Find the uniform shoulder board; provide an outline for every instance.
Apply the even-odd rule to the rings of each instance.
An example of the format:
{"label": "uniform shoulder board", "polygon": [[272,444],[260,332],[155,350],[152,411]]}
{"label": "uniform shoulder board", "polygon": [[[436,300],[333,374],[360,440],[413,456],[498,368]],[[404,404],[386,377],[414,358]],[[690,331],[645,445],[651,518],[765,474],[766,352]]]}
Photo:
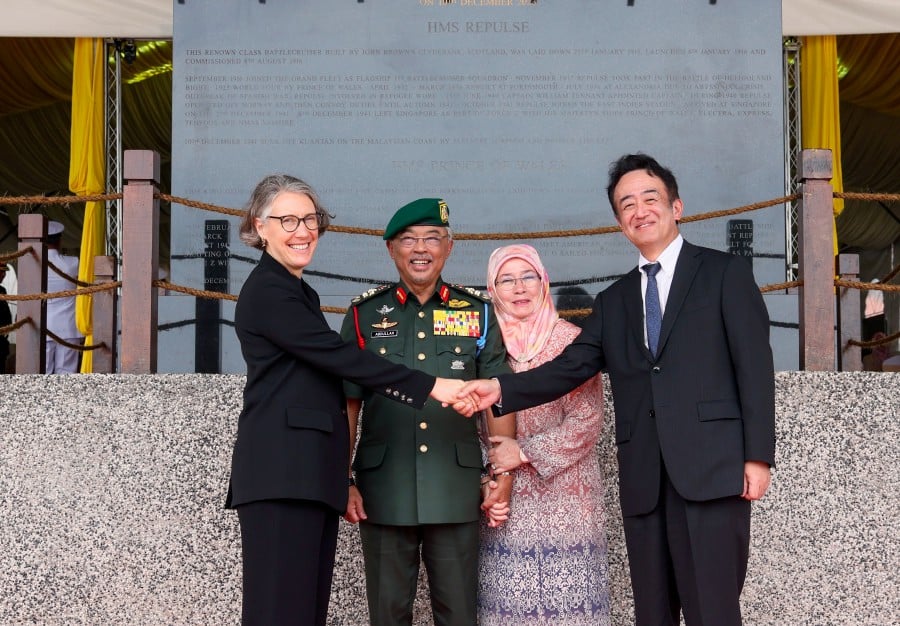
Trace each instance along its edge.
{"label": "uniform shoulder board", "polygon": [[463,292],[468,295],[478,299],[484,302],[491,302],[491,298],[488,292],[474,289],[470,287],[459,285],[453,284],[455,285],[450,285],[455,289]]}
{"label": "uniform shoulder board", "polygon": [[356,297],[352,299],[351,304],[357,305],[389,289],[393,286],[386,284],[370,289]]}

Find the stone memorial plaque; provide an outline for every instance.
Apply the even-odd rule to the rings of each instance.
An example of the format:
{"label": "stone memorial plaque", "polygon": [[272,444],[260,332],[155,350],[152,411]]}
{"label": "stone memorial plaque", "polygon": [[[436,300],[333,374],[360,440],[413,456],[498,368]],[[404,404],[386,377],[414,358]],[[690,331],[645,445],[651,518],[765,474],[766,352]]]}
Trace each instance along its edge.
{"label": "stone memorial plaque", "polygon": [[[541,0],[306,0],[302,2],[235,0],[178,0],[174,7],[173,194],[233,208],[243,207],[258,179],[276,171],[299,176],[314,185],[337,225],[382,229],[398,207],[421,196],[446,199],[454,233],[525,233],[615,225],[605,190],[608,163],[626,152],[646,151],[676,172],[687,216],[784,196],[780,1],[741,2],[638,0],[548,2]],[[394,279],[397,273],[379,237],[327,232],[305,274],[326,305],[342,307],[369,286]],[[560,238],[522,237],[540,251],[556,288],[579,288],[593,295],[636,264],[636,252],[620,234]],[[734,217],[684,224],[682,234],[694,243],[751,255],[759,284],[782,282],[785,276],[784,207],[779,206]],[[202,286],[208,253],[203,234],[210,213],[177,205],[172,208],[171,277],[176,284]],[[183,324],[195,309],[174,301],[159,308],[172,328],[161,336],[160,365],[170,371],[193,371],[193,324]],[[503,241],[457,241],[444,274],[451,282],[483,286],[487,257]],[[259,254],[240,243],[236,219],[231,219],[227,292],[236,293]],[[231,332],[222,332],[222,371],[244,370]],[[336,327],[342,318],[331,313],[328,320]]]}

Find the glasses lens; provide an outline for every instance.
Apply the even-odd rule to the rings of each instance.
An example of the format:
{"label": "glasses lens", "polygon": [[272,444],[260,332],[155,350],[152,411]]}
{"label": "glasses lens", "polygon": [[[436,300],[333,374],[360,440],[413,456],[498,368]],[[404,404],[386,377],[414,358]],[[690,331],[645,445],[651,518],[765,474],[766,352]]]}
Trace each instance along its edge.
{"label": "glasses lens", "polygon": [[303,221],[307,229],[311,230],[315,230],[319,228],[320,224],[320,217],[318,213],[312,213],[314,214],[309,214],[304,217]]}
{"label": "glasses lens", "polygon": [[283,228],[287,232],[294,232],[298,228],[299,224],[299,220],[297,217],[288,215],[278,218]]}

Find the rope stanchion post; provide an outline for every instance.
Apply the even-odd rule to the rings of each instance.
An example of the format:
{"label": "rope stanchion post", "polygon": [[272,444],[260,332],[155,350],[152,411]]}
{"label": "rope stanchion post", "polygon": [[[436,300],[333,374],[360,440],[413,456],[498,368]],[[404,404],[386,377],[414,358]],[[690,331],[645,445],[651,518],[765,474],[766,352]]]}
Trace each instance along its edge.
{"label": "rope stanchion post", "polygon": [[799,292],[799,365],[801,370],[816,371],[834,371],[836,366],[835,349],[835,320],[833,219],[832,156],[831,150],[819,149],[807,149],[802,152],[800,167],[802,197],[799,207],[799,277],[803,284]]}
{"label": "rope stanchion post", "polygon": [[[95,345],[102,345],[92,356],[94,373],[114,373],[116,365],[117,322],[116,318],[117,300],[117,293],[115,289],[98,292],[92,295],[92,313],[93,341]],[[100,284],[116,281],[116,262],[113,256],[96,256],[94,263],[95,283]]]}
{"label": "rope stanchion post", "polygon": [[[863,371],[861,348],[848,340],[862,336],[862,319],[861,308],[862,290],[839,287],[838,292],[839,305],[838,309],[837,342],[838,348],[838,363],[840,371]],[[859,276],[859,254],[839,254],[838,259],[838,271],[842,280],[857,281]]]}
{"label": "rope stanchion post", "polygon": [[[47,289],[47,265],[46,244],[48,224],[46,217],[38,214],[24,214],[19,216],[18,227],[19,250],[31,250],[18,259],[18,295],[31,295],[45,293]],[[46,367],[45,337],[43,332],[46,327],[46,300],[36,299],[20,301],[17,308],[17,319],[30,319],[31,322],[23,325],[16,332],[16,374],[34,374],[45,373]]]}
{"label": "rope stanchion post", "polygon": [[159,201],[156,196],[160,175],[160,158],[157,152],[142,150],[129,150],[124,152],[124,177],[127,181],[123,191],[123,222],[126,226],[123,235],[122,249],[121,338],[121,369],[123,373],[140,374],[157,373],[157,341],[158,301],[154,282],[158,277]]}

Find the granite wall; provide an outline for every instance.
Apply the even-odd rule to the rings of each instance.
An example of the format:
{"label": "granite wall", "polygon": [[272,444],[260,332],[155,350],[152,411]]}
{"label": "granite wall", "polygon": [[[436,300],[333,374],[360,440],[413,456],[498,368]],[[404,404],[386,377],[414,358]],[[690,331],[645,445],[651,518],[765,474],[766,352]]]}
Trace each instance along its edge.
{"label": "granite wall", "polygon": [[[152,375],[19,376],[0,376],[0,596],[0,624],[238,624],[240,611],[239,533],[235,513],[223,509],[229,455],[241,398],[242,377],[213,375]],[[746,624],[879,625],[900,623],[900,445],[900,378],[896,374],[782,372],[777,377],[778,464],[769,496],[754,506],[752,556],[743,598]],[[342,523],[329,624],[354,626],[367,623],[357,528]],[[616,497],[615,464],[611,432],[607,428],[598,450],[608,483],[607,495],[614,624],[633,624],[626,560]],[[417,625],[431,624],[423,594],[419,593]]]}

